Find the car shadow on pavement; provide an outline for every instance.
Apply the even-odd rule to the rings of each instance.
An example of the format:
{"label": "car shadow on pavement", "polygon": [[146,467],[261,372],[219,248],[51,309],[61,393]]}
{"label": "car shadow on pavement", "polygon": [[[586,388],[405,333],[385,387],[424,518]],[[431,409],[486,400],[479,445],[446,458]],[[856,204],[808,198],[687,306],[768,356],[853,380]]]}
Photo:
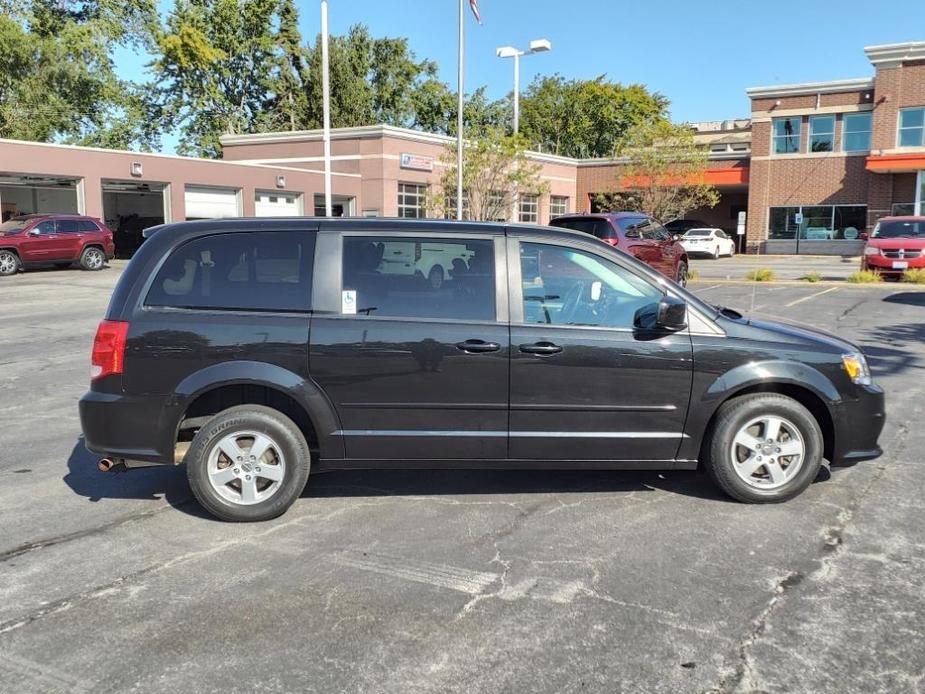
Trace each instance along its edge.
{"label": "car shadow on pavement", "polygon": [[208,517],[194,500],[190,491],[183,466],[162,466],[102,472],[96,467],[101,456],[92,453],[85,448],[83,438],[79,437],[75,444],[67,462],[68,472],[62,479],[74,493],[94,503],[106,499],[131,499],[147,501],[164,500],[172,506],[192,515]]}

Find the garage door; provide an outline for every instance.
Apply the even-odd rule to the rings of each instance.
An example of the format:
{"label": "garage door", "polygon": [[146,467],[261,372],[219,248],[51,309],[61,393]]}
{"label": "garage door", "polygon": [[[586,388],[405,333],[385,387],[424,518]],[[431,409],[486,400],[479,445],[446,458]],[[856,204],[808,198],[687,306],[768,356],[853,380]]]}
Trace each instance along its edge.
{"label": "garage door", "polygon": [[255,195],[255,213],[257,217],[302,216],[301,196],[295,193],[265,192],[258,191]]}
{"label": "garage door", "polygon": [[187,186],[185,190],[186,220],[236,217],[241,216],[239,208],[237,191],[232,189]]}

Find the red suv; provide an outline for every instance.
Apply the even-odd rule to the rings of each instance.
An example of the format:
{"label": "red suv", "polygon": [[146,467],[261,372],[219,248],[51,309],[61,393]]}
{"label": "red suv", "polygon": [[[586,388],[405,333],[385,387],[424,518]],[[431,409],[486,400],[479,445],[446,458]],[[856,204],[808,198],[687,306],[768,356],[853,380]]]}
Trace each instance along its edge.
{"label": "red suv", "polygon": [[687,254],[674,235],[653,219],[639,212],[611,212],[596,214],[580,214],[557,217],[550,222],[551,226],[566,228],[590,234],[635,257],[684,287],[687,283],[689,266]]}
{"label": "red suv", "polygon": [[114,255],[115,250],[112,231],[98,219],[79,215],[36,214],[15,217],[0,225],[0,275],[14,275],[18,270],[37,265],[55,265],[64,269],[77,261],[84,270],[101,270]]}
{"label": "red suv", "polygon": [[874,271],[886,276],[901,276],[907,269],[925,268],[925,216],[899,216],[895,217],[885,217],[879,220],[867,241],[861,263],[861,269]]}

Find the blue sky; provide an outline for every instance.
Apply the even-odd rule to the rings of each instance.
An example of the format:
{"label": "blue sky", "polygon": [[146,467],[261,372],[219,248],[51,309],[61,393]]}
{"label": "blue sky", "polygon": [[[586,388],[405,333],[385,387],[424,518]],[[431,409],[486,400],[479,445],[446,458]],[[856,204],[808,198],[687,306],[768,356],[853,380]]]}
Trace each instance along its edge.
{"label": "blue sky", "polygon": [[[605,72],[610,79],[626,83],[641,83],[669,97],[675,121],[714,120],[747,116],[750,111],[744,88],[782,83],[863,77],[874,73],[862,50],[867,45],[925,39],[925,0],[787,0],[708,3],[682,0],[478,0],[484,24],[478,27],[467,10],[466,90],[486,84],[491,97],[500,97],[512,90],[512,61],[495,58],[495,47],[506,45],[525,46],[534,38],[548,38],[554,50],[522,60],[522,82],[525,86],[537,74],[560,73],[569,78],[591,78]],[[375,36],[405,36],[417,55],[437,61],[442,79],[456,86],[456,0],[329,0],[332,33],[343,34],[352,24],[365,23]],[[319,29],[320,15],[318,0],[299,0],[303,36],[314,36]],[[143,58],[119,55],[120,66],[127,77],[141,77]],[[167,138],[165,149],[172,150],[173,138]],[[161,1],[165,11],[173,2]]]}

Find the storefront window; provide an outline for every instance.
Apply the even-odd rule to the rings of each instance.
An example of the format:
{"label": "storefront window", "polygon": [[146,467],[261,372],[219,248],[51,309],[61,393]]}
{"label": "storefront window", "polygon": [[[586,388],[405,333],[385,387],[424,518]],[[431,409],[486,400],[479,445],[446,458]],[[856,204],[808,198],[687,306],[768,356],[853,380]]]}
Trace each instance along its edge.
{"label": "storefront window", "polygon": [[899,130],[899,147],[920,147],[925,146],[925,108],[916,108],[914,109],[904,109],[900,111]]}
{"label": "storefront window", "polygon": [[787,118],[779,118],[773,119],[773,152],[777,154],[799,153],[800,149],[801,117],[789,117]]}
{"label": "storefront window", "polygon": [[846,114],[843,118],[843,150],[846,152],[869,151],[871,142],[872,118],[871,113],[858,113],[856,114]]}
{"label": "storefront window", "polygon": [[820,206],[803,206],[771,207],[769,211],[769,239],[799,239],[804,241],[856,240],[866,227],[867,207],[863,205],[822,205]]}
{"label": "storefront window", "polygon": [[829,152],[834,151],[834,147],[835,115],[825,115],[823,116],[814,116],[810,118],[810,152]]}

